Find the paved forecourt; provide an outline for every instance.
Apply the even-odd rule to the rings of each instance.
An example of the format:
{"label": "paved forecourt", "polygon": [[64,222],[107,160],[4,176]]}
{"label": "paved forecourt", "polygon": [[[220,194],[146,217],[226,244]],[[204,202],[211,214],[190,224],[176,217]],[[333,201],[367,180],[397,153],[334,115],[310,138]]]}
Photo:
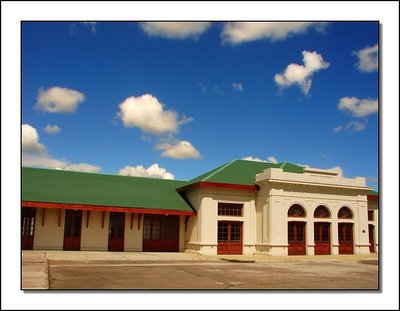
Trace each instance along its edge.
{"label": "paved forecourt", "polygon": [[311,256],[283,256],[277,257],[261,255],[245,256],[226,255],[222,256],[204,256],[193,253],[150,253],[128,252],[65,251],[22,251],[22,289],[208,289],[346,289],[378,289],[378,258],[377,254],[365,255]]}

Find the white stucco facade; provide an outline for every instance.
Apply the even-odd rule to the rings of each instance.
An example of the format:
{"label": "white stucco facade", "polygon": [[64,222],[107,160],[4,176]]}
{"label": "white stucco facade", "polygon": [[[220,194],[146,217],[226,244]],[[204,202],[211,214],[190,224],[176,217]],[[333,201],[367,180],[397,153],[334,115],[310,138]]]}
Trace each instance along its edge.
{"label": "white stucco facade", "polygon": [[[218,223],[221,221],[242,222],[242,254],[264,254],[274,256],[283,256],[288,255],[288,222],[304,223],[305,231],[305,255],[315,255],[314,224],[324,222],[329,229],[329,254],[339,254],[339,227],[343,224],[350,224],[352,231],[352,253],[357,254],[369,254],[368,225],[372,223],[368,220],[368,207],[367,194],[370,188],[366,187],[365,177],[350,178],[341,177],[337,171],[306,168],[303,174],[285,172],[278,168],[269,168],[254,177],[257,190],[253,191],[244,189],[232,189],[221,187],[212,187],[194,188],[187,192],[188,199],[196,210],[197,216],[189,222],[185,239],[186,251],[194,251],[204,254],[216,255],[218,251]],[[227,203],[242,204],[243,212],[241,216],[222,216],[217,214],[218,203]],[[305,217],[288,217],[288,209],[294,205],[300,205],[305,211]],[[329,216],[323,219],[314,217],[315,209],[321,205],[329,211]],[[349,218],[343,219],[338,217],[339,210],[344,207],[351,211]],[[372,224],[377,227],[377,215]],[[377,211],[377,206],[369,206]]]}

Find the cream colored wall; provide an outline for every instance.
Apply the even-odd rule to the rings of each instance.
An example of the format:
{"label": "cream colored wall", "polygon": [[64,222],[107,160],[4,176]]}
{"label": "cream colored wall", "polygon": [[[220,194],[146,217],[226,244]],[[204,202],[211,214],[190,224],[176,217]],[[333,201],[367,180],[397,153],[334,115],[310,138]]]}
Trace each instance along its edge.
{"label": "cream colored wall", "polygon": [[[90,211],[89,217],[89,221],[87,224],[87,219],[88,211],[82,211],[82,218],[81,241],[81,250],[87,250],[108,251],[108,244],[109,212],[105,212],[104,219],[104,225],[102,229],[102,212],[96,211]],[[88,227],[85,225],[88,224]]]}
{"label": "cream colored wall", "polygon": [[[140,228],[138,230],[139,215],[134,213],[133,214],[129,213],[125,213],[125,221],[124,244],[124,251],[141,252],[142,250],[143,228],[143,216],[140,224]],[[133,216],[132,229],[131,226],[131,216]]]}
{"label": "cream colored wall", "polygon": [[[201,188],[188,193],[188,198],[197,211],[197,221],[192,221],[191,231],[187,235],[188,241],[186,245],[187,249],[197,251],[202,254],[213,255],[217,255],[217,224],[219,220],[226,220],[239,221],[243,222],[243,254],[253,254],[256,234],[256,226],[254,193],[251,191],[237,189],[211,188]],[[233,203],[243,204],[243,217],[221,216],[217,215],[218,202]]]}
{"label": "cream colored wall", "polygon": [[[57,250],[63,250],[64,232],[64,227],[65,211],[61,209],[61,219],[60,226],[58,226],[59,218],[59,209],[49,209],[37,208],[36,213],[34,239],[33,249],[38,250],[42,249]],[[44,226],[42,226],[42,219],[44,209],[45,211]]]}
{"label": "cream colored wall", "polygon": [[201,215],[200,211],[202,204],[202,191],[201,187],[196,189],[191,189],[186,192],[186,196],[191,203],[197,214],[196,216],[191,216],[187,224],[187,229],[185,233],[184,243],[184,247],[185,251],[199,251],[200,247],[201,225],[200,227],[201,219]]}
{"label": "cream colored wall", "polygon": [[[257,251],[264,252],[270,255],[287,255],[288,251],[287,221],[306,221],[306,251],[308,255],[314,255],[314,222],[321,221],[313,218],[314,211],[320,204],[325,206],[331,211],[331,218],[322,220],[331,223],[331,254],[338,254],[338,222],[350,222],[354,224],[354,254],[369,254],[368,244],[367,201],[365,179],[358,177],[351,179],[342,178],[336,175],[324,175],[322,170],[317,170],[315,174],[308,173],[304,174],[285,173],[280,169],[269,169],[256,176],[261,189],[257,196],[257,203],[258,215],[261,214],[264,222],[262,228],[267,230],[257,230]],[[288,218],[287,213],[290,207],[295,204],[300,204],[305,209],[307,217],[303,218]],[[337,220],[337,213],[342,206],[348,206],[353,212],[354,216],[352,220]],[[266,191],[262,189],[271,189]]]}

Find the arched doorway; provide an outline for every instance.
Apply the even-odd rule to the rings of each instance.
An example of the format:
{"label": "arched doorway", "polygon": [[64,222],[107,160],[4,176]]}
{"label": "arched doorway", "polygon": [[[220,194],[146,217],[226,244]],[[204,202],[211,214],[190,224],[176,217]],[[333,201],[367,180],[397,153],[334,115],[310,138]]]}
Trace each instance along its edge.
{"label": "arched doorway", "polygon": [[304,221],[300,221],[301,219],[306,217],[306,213],[303,207],[298,204],[294,204],[289,208],[288,213],[288,217],[293,218],[299,218],[299,221],[288,221],[288,255],[306,255],[306,232],[305,228],[306,222]]}
{"label": "arched doorway", "polygon": [[[338,227],[339,233],[338,231],[339,241],[339,254],[353,254],[353,223],[347,222],[340,222],[338,223]],[[338,213],[338,217],[339,221],[344,220],[353,219],[353,214],[350,209],[346,207],[342,207],[339,211]]]}
{"label": "arched doorway", "polygon": [[331,249],[330,226],[331,226],[330,222],[324,222],[323,219],[329,219],[331,215],[328,209],[324,206],[320,205],[315,209],[314,214],[314,218],[319,220],[314,222],[314,242],[315,246],[314,249],[315,255],[331,255]]}

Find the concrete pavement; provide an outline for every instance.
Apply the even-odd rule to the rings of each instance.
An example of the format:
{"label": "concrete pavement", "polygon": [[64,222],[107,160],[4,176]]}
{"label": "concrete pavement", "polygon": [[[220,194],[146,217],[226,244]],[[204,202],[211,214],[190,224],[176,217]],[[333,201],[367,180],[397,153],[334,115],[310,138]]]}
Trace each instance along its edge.
{"label": "concrete pavement", "polygon": [[104,263],[110,262],[114,264],[119,263],[145,263],[151,265],[151,262],[175,262],[220,262],[263,263],[280,263],[285,262],[292,263],[299,262],[303,263],[308,262],[362,262],[366,263],[377,264],[378,258],[378,254],[362,255],[337,255],[315,256],[277,256],[255,255],[230,255],[208,256],[185,252],[181,253],[163,253],[119,252],[85,251],[58,251],[48,250],[44,251],[36,250],[30,251],[22,251],[22,289],[49,289],[48,262],[63,262]]}

